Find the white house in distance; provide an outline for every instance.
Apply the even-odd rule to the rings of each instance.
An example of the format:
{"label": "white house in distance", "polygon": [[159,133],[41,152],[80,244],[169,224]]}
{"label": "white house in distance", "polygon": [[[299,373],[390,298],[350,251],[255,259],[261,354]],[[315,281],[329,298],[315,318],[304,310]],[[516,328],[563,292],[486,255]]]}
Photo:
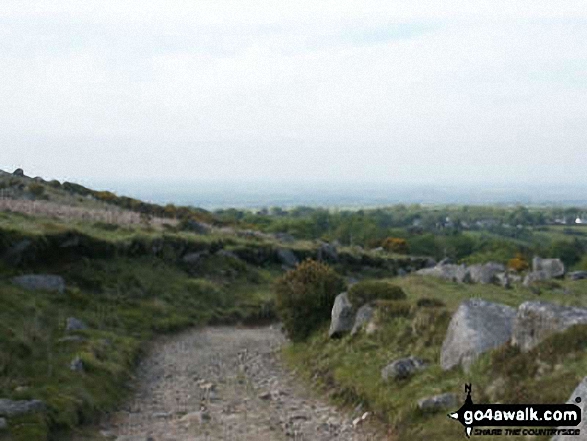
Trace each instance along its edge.
{"label": "white house in distance", "polygon": [[584,217],[582,218],[578,216],[575,221],[575,224],[580,225],[587,225],[587,218]]}

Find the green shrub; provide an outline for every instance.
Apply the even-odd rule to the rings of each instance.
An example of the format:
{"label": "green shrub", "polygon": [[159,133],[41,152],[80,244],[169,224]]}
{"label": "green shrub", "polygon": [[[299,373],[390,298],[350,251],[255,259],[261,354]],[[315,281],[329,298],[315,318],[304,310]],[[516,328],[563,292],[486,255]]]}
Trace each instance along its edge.
{"label": "green shrub", "polygon": [[386,251],[393,252],[401,254],[407,254],[409,251],[409,247],[406,239],[393,237],[389,237],[382,241],[381,245]]}
{"label": "green shrub", "polygon": [[43,185],[36,183],[30,183],[28,187],[29,192],[33,194],[34,196],[39,197],[45,194],[45,188]]}
{"label": "green shrub", "polygon": [[354,284],[350,289],[348,295],[350,301],[355,308],[358,308],[366,304],[376,300],[402,300],[406,298],[406,295],[401,288],[388,282],[376,280],[367,280]]}
{"label": "green shrub", "polygon": [[409,301],[403,300],[375,300],[374,305],[376,308],[378,316],[382,318],[386,318],[407,317],[411,316],[414,311],[414,307]]}
{"label": "green shrub", "polygon": [[344,288],[344,283],[341,277],[326,264],[308,259],[300,264],[294,269],[289,271],[274,283],[274,289],[276,297],[276,310],[282,321],[286,333],[293,341],[300,341],[306,339],[312,331],[319,327],[323,322],[329,319],[335,298]]}

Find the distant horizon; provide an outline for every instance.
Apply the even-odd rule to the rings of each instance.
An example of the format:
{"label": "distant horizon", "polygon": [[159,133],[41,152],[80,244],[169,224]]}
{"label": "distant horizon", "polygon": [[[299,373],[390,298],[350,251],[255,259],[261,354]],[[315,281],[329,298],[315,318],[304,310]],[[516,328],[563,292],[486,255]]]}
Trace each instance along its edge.
{"label": "distant horizon", "polygon": [[154,180],[103,181],[92,180],[92,184],[121,195],[126,195],[161,204],[172,203],[182,205],[192,205],[207,209],[238,208],[258,209],[274,206],[289,208],[302,205],[318,207],[347,208],[363,208],[400,204],[441,205],[445,204],[476,205],[539,205],[587,206],[587,184],[576,184],[516,183],[472,184],[468,185],[395,182],[278,181],[262,180]]}

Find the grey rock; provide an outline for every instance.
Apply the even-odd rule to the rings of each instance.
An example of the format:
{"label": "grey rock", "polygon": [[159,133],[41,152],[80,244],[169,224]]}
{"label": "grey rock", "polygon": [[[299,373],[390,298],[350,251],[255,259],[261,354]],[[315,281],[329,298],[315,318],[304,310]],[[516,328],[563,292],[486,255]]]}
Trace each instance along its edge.
{"label": "grey rock", "polygon": [[56,341],[59,343],[67,343],[71,342],[75,343],[79,343],[87,341],[87,339],[81,336],[77,335],[70,335],[72,336],[67,336],[60,339]]}
{"label": "grey rock", "polygon": [[543,259],[539,257],[534,257],[532,263],[532,268],[533,272],[541,271],[545,273],[549,279],[551,278],[555,278],[564,276],[565,272],[565,267],[563,263],[560,259]]}
{"label": "grey rock", "polygon": [[347,285],[349,287],[359,282],[359,279],[358,279],[354,277],[349,277],[346,279]]}
{"label": "grey rock", "polygon": [[323,261],[334,262],[332,263],[338,262],[338,252],[336,246],[332,244],[325,243],[321,243],[318,249],[318,260]]}
{"label": "grey rock", "polygon": [[445,339],[442,346],[440,364],[443,369],[447,370],[459,365],[468,371],[472,363],[480,354],[500,346],[510,340],[513,328],[513,323],[516,313],[515,309],[508,306],[485,301],[481,299],[471,299],[462,303],[454,314],[449,325]]}
{"label": "grey rock", "polygon": [[397,271],[397,276],[401,277],[405,277],[408,273],[407,271],[402,268],[399,268]]}
{"label": "grey rock", "polygon": [[5,399],[0,399],[0,416],[9,418],[21,415],[44,412],[46,411],[46,407],[45,403],[39,400],[21,401],[16,401]]}
{"label": "grey rock", "polygon": [[0,431],[3,431],[7,429],[8,427],[8,426],[7,422],[5,418],[0,418]]}
{"label": "grey rock", "polygon": [[512,280],[510,274],[506,271],[507,272],[497,273],[496,276],[496,280],[498,284],[505,288],[511,288],[512,284]]}
{"label": "grey rock", "polygon": [[519,306],[514,322],[512,339],[512,343],[520,347],[522,351],[527,351],[533,348],[546,338],[555,333],[563,331],[571,326],[578,324],[587,324],[587,309],[563,306],[544,302],[528,301]]}
{"label": "grey rock", "polygon": [[437,263],[436,263],[435,259],[431,258],[427,258],[424,263],[424,268],[431,268],[435,267]]}
{"label": "grey rock", "polygon": [[496,275],[501,272],[505,272],[505,266],[501,264],[491,262],[479,265],[473,265],[469,267],[469,271],[472,283],[489,284],[496,282]]}
{"label": "grey rock", "polygon": [[60,246],[62,248],[74,248],[79,246],[81,242],[81,240],[79,236],[72,236],[64,241]]}
{"label": "grey rock", "polygon": [[299,262],[298,258],[295,255],[292,250],[283,248],[277,249],[277,256],[279,260],[285,267],[292,268],[296,266]]}
{"label": "grey rock", "polygon": [[183,256],[181,261],[187,264],[196,264],[201,260],[209,255],[210,254],[206,251],[201,251],[203,252],[197,252],[189,253]]}
{"label": "grey rock", "polygon": [[44,275],[41,274],[37,275],[25,275],[16,277],[12,279],[12,283],[25,289],[36,291],[45,291],[63,293],[66,287],[64,279],[60,276],[54,275]]}
{"label": "grey rock", "polygon": [[71,331],[75,331],[84,330],[88,328],[86,324],[82,321],[78,319],[73,317],[68,317],[66,323],[66,331],[70,332]]}
{"label": "grey rock", "polygon": [[70,370],[76,372],[83,372],[84,370],[84,366],[83,362],[80,357],[75,357],[70,364]]}
{"label": "grey rock", "polygon": [[437,395],[420,399],[418,402],[418,407],[421,411],[426,412],[433,412],[444,411],[452,409],[458,406],[458,398],[456,394],[452,393],[446,393]]}
{"label": "grey rock", "polygon": [[[587,420],[585,416],[587,409],[587,377],[584,377],[583,379],[571,394],[567,402],[569,404],[578,405],[582,412],[582,416],[580,424],[574,427],[580,430],[580,436],[562,435],[557,435],[552,438],[551,441],[583,441],[587,440]],[[577,403],[574,399],[578,397],[581,397],[581,402]]]}
{"label": "grey rock", "polygon": [[472,282],[471,273],[469,269],[464,265],[459,265],[456,269],[455,277],[455,281],[459,283],[470,283]]}
{"label": "grey rock", "polygon": [[527,287],[536,282],[548,280],[550,279],[549,274],[544,271],[532,271],[527,274],[525,278],[524,277],[523,285]]}
{"label": "grey rock", "polygon": [[26,254],[32,246],[32,241],[28,239],[25,239],[20,241],[11,247],[7,250],[3,257],[4,261],[13,266],[18,266],[23,261]]}
{"label": "grey rock", "polygon": [[366,324],[373,318],[374,314],[374,308],[369,305],[362,305],[358,310],[355,319],[353,327],[351,331],[351,335],[356,335],[364,326]]}
{"label": "grey rock", "polygon": [[412,357],[399,359],[394,361],[382,369],[381,374],[383,380],[387,381],[390,379],[405,379],[426,368],[427,364],[421,359],[410,356]]}
{"label": "grey rock", "polygon": [[576,271],[568,274],[568,278],[573,281],[587,279],[587,271]]}
{"label": "grey rock", "polygon": [[17,168],[12,174],[15,176],[19,177],[23,177],[25,176],[24,171],[22,168]]}
{"label": "grey rock", "polygon": [[185,229],[194,233],[204,235],[209,233],[211,229],[211,226],[205,223],[193,220],[188,220],[184,225],[184,229]]}
{"label": "grey rock", "polygon": [[230,259],[237,260],[241,260],[234,252],[229,250],[222,249],[218,251],[214,254]]}
{"label": "grey rock", "polygon": [[348,298],[348,294],[345,291],[336,297],[332,310],[331,317],[331,322],[329,332],[329,338],[337,338],[352,330],[354,323],[354,313],[353,308]]}
{"label": "grey rock", "polygon": [[440,278],[445,280],[454,281],[458,281],[459,278],[464,279],[466,273],[462,270],[464,270],[464,266],[457,265],[453,264],[439,264],[432,268],[425,268],[417,271],[416,274],[420,275],[429,276]]}
{"label": "grey rock", "polygon": [[275,233],[274,236],[276,239],[284,243],[292,243],[296,241],[295,237],[288,233]]}

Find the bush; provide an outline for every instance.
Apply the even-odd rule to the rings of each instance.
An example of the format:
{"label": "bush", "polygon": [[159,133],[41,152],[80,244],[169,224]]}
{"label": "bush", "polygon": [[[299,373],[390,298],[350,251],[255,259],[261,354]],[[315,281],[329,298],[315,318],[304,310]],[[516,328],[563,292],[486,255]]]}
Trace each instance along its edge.
{"label": "bush", "polygon": [[289,271],[275,282],[274,287],[276,298],[276,310],[282,321],[284,329],[290,339],[296,341],[301,341],[305,339],[324,322],[329,319],[334,301],[336,296],[344,290],[344,283],[342,278],[326,264],[308,259],[300,264],[294,269]]}
{"label": "bush", "polygon": [[355,283],[350,289],[348,295],[350,301],[355,308],[358,308],[368,303],[378,300],[401,300],[406,299],[406,295],[401,288],[388,282],[375,280],[369,280]]}
{"label": "bush", "polygon": [[517,254],[515,258],[509,260],[507,266],[511,269],[519,272],[522,271],[529,269],[529,264],[525,259],[523,255],[519,254]]}
{"label": "bush", "polygon": [[404,238],[389,237],[382,242],[382,246],[386,251],[398,253],[403,254],[407,254],[409,251],[408,243]]}
{"label": "bush", "polygon": [[36,183],[30,183],[28,187],[29,192],[33,194],[33,195],[37,197],[41,197],[45,192],[45,188],[43,185]]}

